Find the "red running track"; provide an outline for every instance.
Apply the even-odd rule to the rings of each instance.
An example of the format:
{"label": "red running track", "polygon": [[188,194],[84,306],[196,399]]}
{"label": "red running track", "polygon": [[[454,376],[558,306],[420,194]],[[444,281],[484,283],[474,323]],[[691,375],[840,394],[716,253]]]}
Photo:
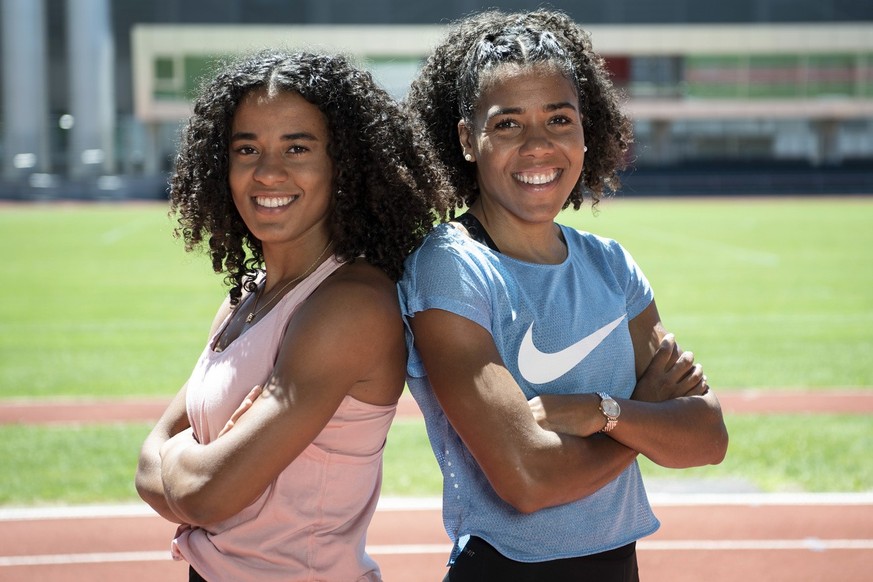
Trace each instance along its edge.
{"label": "red running track", "polygon": [[[873,568],[873,495],[847,495],[831,494],[786,496],[744,494],[729,496],[653,497],[656,512],[663,523],[660,531],[638,543],[641,576],[647,582],[784,582],[810,581],[869,582]],[[69,582],[104,580],[144,581],[186,580],[186,564],[169,560],[168,543],[175,527],[138,505],[109,508],[82,508],[66,516],[58,515],[61,510],[34,512],[7,510],[0,513],[0,580],[31,580]],[[417,508],[391,506],[390,499],[376,512],[368,537],[368,549],[381,566],[386,582],[439,582],[445,573],[444,563],[449,548],[436,504],[427,501]],[[85,512],[113,514],[82,517]]]}
{"label": "red running track", "polygon": [[[120,398],[114,399],[18,400],[0,400],[0,423],[41,423],[122,422],[156,421],[169,402],[169,398],[132,399]],[[800,413],[873,414],[873,389],[857,388],[815,391],[799,390],[742,390],[722,391],[718,393],[724,412],[728,414],[769,413]],[[411,396],[406,391],[398,404],[398,417],[420,417],[420,411]]]}
{"label": "red running track", "polygon": [[[808,581],[867,582],[873,579],[873,494],[770,495],[749,493],[732,495],[652,495],[652,502],[663,526],[656,534],[640,541],[638,548],[642,579],[646,582],[785,582]],[[186,564],[169,560],[168,543],[175,528],[142,505],[129,506],[44,509],[0,509],[0,581],[27,580],[74,582],[117,579],[126,581],[186,580]],[[428,500],[416,508],[408,507],[409,501],[384,500],[369,530],[368,547],[388,582],[440,582],[445,572],[444,564],[449,548],[436,503]],[[64,423],[156,420],[167,402],[162,400],[53,401],[5,401],[0,408],[0,423]],[[873,389],[818,392],[724,392],[720,396],[725,413],[873,413]],[[409,396],[402,398],[399,416],[415,416],[419,412]]]}

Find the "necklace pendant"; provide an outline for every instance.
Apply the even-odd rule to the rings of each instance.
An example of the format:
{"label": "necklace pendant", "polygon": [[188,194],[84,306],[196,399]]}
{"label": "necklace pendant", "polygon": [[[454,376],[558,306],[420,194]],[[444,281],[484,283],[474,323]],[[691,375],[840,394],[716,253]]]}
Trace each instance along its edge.
{"label": "necklace pendant", "polygon": [[246,318],[245,323],[251,323],[254,317],[254,312],[250,312]]}

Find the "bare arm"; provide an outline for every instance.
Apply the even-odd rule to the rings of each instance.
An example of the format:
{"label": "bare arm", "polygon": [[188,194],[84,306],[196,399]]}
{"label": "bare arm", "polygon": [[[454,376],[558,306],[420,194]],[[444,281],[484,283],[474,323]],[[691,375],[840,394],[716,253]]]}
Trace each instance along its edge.
{"label": "bare arm", "polygon": [[224,435],[205,446],[184,438],[167,443],[162,450],[162,476],[168,502],[173,511],[192,524],[214,523],[236,514],[256,499],[266,488],[320,433],[347,394],[378,404],[387,404],[397,400],[403,387],[405,354],[402,326],[394,287],[382,273],[378,279],[369,271],[358,277],[336,275],[328,280],[300,307],[289,325],[278,356],[276,368],[260,395]]}
{"label": "bare arm", "polygon": [[190,426],[187,415],[185,403],[186,388],[184,386],[177,394],[147,437],[141,449],[135,480],[136,489],[141,498],[161,516],[174,523],[185,523],[184,519],[177,515],[169,506],[164,494],[164,487],[161,475],[161,466],[160,451],[162,446],[174,436],[182,432]]}
{"label": "bare arm", "polygon": [[[140,497],[165,519],[177,523],[186,522],[170,508],[164,494],[164,487],[161,475],[161,466],[160,451],[166,442],[190,427],[186,409],[186,388],[184,385],[171,402],[147,437],[141,448],[135,480],[135,485]],[[225,300],[213,320],[209,336],[212,337],[231,310],[229,301]]]}
{"label": "bare arm", "polygon": [[464,318],[446,311],[431,309],[416,314],[410,322],[434,392],[449,420],[481,467],[497,494],[520,511],[529,512],[579,499],[591,494],[619,475],[635,458],[636,452],[614,440],[600,435],[588,439],[543,430],[533,418],[524,394],[502,362],[491,336],[484,328]]}
{"label": "bare arm", "polygon": [[[720,463],[726,453],[728,437],[718,400],[707,384],[700,365],[693,365],[693,354],[681,351],[662,326],[656,305],[653,301],[642,313],[630,322],[631,337],[634,344],[638,382],[631,400],[617,399],[622,409],[619,422],[609,436],[663,466],[678,468]],[[599,410],[599,396],[586,394],[575,396],[548,396],[531,402],[531,408],[541,424],[551,429],[583,436],[591,434],[604,426],[605,418]]]}
{"label": "bare arm", "polygon": [[[720,406],[716,396],[708,387],[699,367],[695,367],[688,377],[694,387],[683,395],[664,399],[664,395],[651,390],[644,391],[639,383],[631,400],[622,401],[621,424],[609,433],[612,438],[636,450],[656,463],[667,467],[680,468],[720,463],[726,454],[728,437]],[[661,340],[665,334],[654,300],[648,308],[629,324],[636,354],[638,375],[642,364],[651,362],[651,346]]]}

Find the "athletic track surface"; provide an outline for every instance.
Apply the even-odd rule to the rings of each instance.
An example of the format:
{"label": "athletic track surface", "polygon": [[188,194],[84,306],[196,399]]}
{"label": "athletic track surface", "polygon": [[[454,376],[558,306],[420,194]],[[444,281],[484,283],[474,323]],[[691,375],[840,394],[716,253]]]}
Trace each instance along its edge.
{"label": "athletic track surface", "polygon": [[[637,543],[643,582],[794,582],[803,581],[862,582],[873,581],[873,493],[845,494],[673,493],[653,491],[650,496],[662,529]],[[175,528],[142,504],[110,506],[30,508],[0,508],[0,580],[73,582],[110,580],[139,581],[187,580],[186,564],[170,560],[167,545]],[[368,534],[368,550],[380,564],[386,582],[439,582],[445,573],[444,562],[450,546],[440,521],[439,500],[387,498],[381,501]],[[167,401],[141,400],[41,402],[5,401],[0,406],[0,423],[58,423],[152,421],[161,413]],[[783,391],[719,393],[725,413],[841,413],[873,416],[873,389],[819,392]],[[418,415],[413,401],[404,396],[398,415]]]}

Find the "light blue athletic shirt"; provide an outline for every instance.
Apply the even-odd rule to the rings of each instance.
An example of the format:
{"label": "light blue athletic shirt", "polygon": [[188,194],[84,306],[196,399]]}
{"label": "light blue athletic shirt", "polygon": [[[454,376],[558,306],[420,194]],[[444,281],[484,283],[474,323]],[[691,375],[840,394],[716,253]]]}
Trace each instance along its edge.
{"label": "light blue athletic shirt", "polygon": [[[522,262],[492,251],[445,223],[437,227],[406,261],[405,274],[399,285],[400,305],[407,320],[420,311],[437,308],[458,314],[490,330],[503,361],[528,399],[543,393],[586,393],[604,391],[615,397],[630,398],[636,383],[633,349],[627,323],[649,305],[654,295],[648,282],[629,254],[617,242],[561,226],[569,251],[567,259],[557,266]],[[612,482],[585,499],[527,514],[521,513],[498,497],[473,458],[447,420],[435,398],[407,324],[408,361],[407,382],[424,415],[431,445],[443,474],[443,514],[445,529],[454,543],[452,563],[469,535],[480,536],[513,560],[530,562],[586,555],[620,547],[656,531],[660,524],[651,511],[636,461]],[[553,355],[575,345],[564,354]]]}

